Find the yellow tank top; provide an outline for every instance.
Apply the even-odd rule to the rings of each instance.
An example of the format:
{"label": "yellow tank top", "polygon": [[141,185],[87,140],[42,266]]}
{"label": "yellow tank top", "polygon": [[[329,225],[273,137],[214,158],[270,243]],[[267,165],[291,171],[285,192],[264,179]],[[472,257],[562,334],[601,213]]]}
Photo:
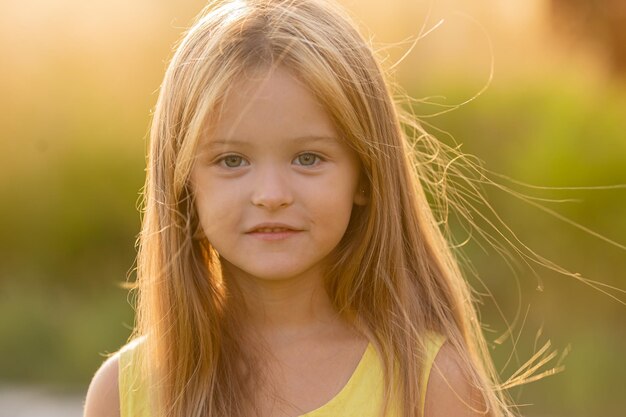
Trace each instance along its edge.
{"label": "yellow tank top", "polygon": [[[370,343],[353,373],[344,387],[330,400],[320,407],[299,417],[378,417],[382,407],[383,397],[383,374],[382,365],[375,349]],[[152,417],[149,406],[149,394],[146,386],[141,384],[141,375],[136,358],[142,342],[136,340],[126,345],[120,350],[119,365],[119,384],[121,417]],[[434,333],[428,335],[427,351],[420,382],[426,387],[434,358],[445,340],[443,336]],[[387,417],[398,417],[398,408],[392,404]],[[423,396],[420,400],[420,406],[423,414],[425,399]]]}

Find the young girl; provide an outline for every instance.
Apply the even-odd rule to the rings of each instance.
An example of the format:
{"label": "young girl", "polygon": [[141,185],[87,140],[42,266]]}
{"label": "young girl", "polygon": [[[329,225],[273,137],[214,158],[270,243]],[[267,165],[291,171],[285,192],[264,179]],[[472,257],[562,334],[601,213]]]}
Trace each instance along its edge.
{"label": "young girl", "polygon": [[154,115],[145,192],[145,208],[138,261],[138,302],[135,338],[104,363],[89,386],[84,416],[258,417],[388,417],[499,416],[512,415],[499,385],[472,301],[472,294],[426,197],[425,188],[444,157],[416,151],[421,143],[436,143],[395,103],[373,51],[341,10],[321,0],[239,0],[212,3],[183,38],[167,70]]}

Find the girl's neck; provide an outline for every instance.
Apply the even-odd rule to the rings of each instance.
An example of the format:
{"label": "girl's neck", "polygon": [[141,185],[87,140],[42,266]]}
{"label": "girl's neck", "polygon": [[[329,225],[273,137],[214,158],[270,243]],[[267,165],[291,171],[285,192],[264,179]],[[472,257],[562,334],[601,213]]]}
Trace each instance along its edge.
{"label": "girl's neck", "polygon": [[246,309],[243,325],[256,335],[262,337],[269,345],[287,343],[318,336],[322,336],[348,326],[334,308],[325,290],[321,271],[309,271],[304,274],[287,279],[261,279],[248,275],[224,262],[223,271],[228,285],[234,285],[245,303]]}

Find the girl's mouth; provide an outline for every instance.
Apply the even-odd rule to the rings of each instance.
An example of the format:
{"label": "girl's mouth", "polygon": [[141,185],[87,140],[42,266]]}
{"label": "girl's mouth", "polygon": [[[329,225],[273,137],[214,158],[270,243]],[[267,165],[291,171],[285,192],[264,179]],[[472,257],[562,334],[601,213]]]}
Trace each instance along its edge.
{"label": "girl's mouth", "polygon": [[253,231],[253,233],[276,233],[288,231],[294,231],[293,229],[285,228],[258,228]]}
{"label": "girl's mouth", "polygon": [[301,232],[301,230],[298,230],[287,227],[257,227],[252,230],[246,233],[258,239],[266,241],[278,241],[287,239]]}

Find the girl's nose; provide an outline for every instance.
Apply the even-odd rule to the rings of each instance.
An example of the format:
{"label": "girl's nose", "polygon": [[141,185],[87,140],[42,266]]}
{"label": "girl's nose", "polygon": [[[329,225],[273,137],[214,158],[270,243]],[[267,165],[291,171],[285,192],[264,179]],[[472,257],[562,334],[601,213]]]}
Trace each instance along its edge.
{"label": "girl's nose", "polygon": [[258,174],[258,180],[254,183],[252,192],[251,201],[255,206],[262,207],[270,210],[274,210],[288,206],[293,203],[293,195],[288,180],[284,178],[278,170],[267,170]]}

